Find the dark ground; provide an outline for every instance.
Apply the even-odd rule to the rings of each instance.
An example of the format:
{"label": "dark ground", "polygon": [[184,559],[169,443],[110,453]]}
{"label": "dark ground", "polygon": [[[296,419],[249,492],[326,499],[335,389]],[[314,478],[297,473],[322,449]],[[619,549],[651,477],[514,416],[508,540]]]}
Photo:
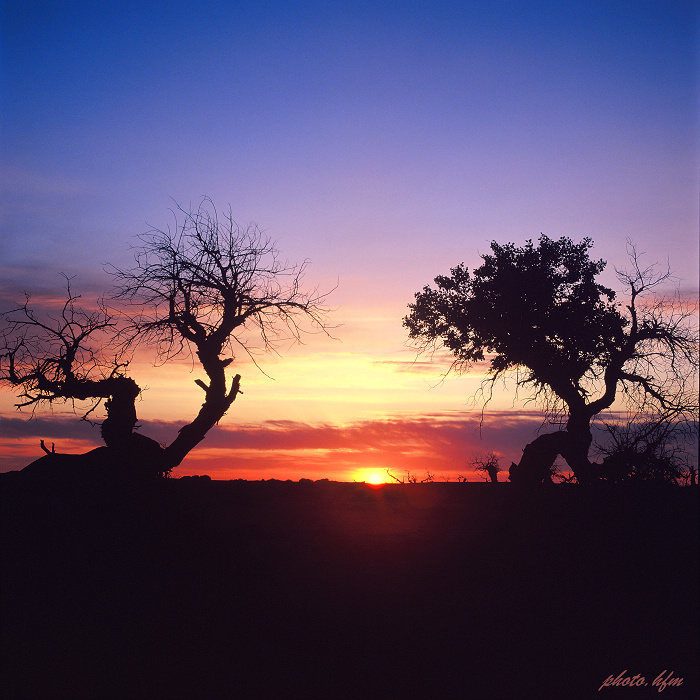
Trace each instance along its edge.
{"label": "dark ground", "polygon": [[[376,489],[359,484],[169,480],[150,487],[40,485],[2,476],[2,690],[7,698],[420,698],[550,698],[659,697],[651,682],[663,671],[683,678],[683,686],[665,688],[661,698],[698,697],[698,490],[590,491],[563,485],[527,494],[509,484],[462,484],[389,485]],[[643,675],[648,686],[599,688],[608,677]]]}

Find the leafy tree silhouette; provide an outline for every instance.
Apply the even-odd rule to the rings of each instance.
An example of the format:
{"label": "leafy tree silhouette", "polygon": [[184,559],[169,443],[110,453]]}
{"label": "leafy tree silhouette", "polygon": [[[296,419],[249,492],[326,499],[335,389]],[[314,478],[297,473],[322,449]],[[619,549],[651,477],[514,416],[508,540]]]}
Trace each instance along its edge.
{"label": "leafy tree silhouette", "polygon": [[678,291],[672,299],[660,295],[655,291],[670,279],[670,273],[658,274],[656,266],[640,268],[640,256],[631,244],[627,245],[632,265],[630,271],[615,271],[626,289],[627,304],[617,303],[615,292],[595,281],[607,263],[590,259],[591,238],[577,244],[564,237],[555,242],[542,234],[536,247],[530,240],[523,248],[491,242],[491,254],[482,255],[483,264],[471,274],[463,264],[451,270],[451,275],[435,277],[436,290],[427,286],[417,293],[403,324],[421,352],[443,346],[455,356],[452,367],[458,371],[488,360],[488,376],[481,388],[487,405],[497,380],[513,375],[517,386],[526,388],[542,403],[551,422],[564,422],[564,429],[542,435],[526,446],[519,464],[511,466],[510,481],[537,483],[550,479],[552,466],[558,454],[564,457],[580,483],[590,483],[606,475],[587,458],[592,441],[591,420],[622,397],[634,411],[654,409],[668,418],[693,420],[697,413],[698,336],[693,307],[683,301]]}
{"label": "leafy tree silhouette", "polygon": [[[133,268],[107,268],[117,283],[109,300],[100,299],[93,310],[82,310],[67,278],[67,298],[58,311],[39,313],[30,306],[30,299],[0,316],[0,383],[19,389],[19,407],[36,407],[55,402],[91,401],[86,418],[103,403],[107,413],[100,430],[108,452],[101,452],[100,461],[165,474],[178,465],[228,410],[240,392],[241,375],[226,376],[240,349],[252,357],[256,335],[264,350],[274,351],[285,341],[300,341],[303,320],[308,322],[308,330],[327,332],[325,294],[301,290],[307,261],[298,266],[282,263],[275,245],[254,224],[242,229],[234,220],[230,208],[221,216],[209,198],[204,198],[195,210],[186,210],[179,206],[174,210],[175,226],[166,230],[154,229],[140,237]],[[182,354],[195,355],[209,381],[195,380],[204,392],[204,401],[196,417],[165,448],[135,431],[137,420],[135,402],[141,390],[127,372],[136,346],[153,346],[162,364]]]}

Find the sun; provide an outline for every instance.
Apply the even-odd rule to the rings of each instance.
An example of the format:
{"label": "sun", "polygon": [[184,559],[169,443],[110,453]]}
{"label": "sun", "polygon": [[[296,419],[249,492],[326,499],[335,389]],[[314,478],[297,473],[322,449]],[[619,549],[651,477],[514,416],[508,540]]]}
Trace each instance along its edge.
{"label": "sun", "polygon": [[355,480],[359,481],[371,486],[379,486],[387,483],[387,477],[384,471],[377,468],[365,468],[360,470],[356,473]]}

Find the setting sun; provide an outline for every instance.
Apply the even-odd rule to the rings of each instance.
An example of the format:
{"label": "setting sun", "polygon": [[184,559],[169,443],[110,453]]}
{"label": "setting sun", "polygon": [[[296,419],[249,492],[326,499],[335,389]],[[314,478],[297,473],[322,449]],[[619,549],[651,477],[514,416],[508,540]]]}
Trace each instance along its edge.
{"label": "setting sun", "polygon": [[358,471],[355,480],[361,482],[363,482],[369,485],[381,485],[387,483],[388,479],[386,472],[384,472],[378,469],[363,469]]}

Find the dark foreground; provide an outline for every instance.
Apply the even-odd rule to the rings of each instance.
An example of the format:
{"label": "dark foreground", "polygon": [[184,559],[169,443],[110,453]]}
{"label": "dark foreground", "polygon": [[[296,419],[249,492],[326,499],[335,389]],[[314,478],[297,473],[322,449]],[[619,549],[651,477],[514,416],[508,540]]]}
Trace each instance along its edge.
{"label": "dark foreground", "polygon": [[[97,484],[82,487],[40,486],[2,478],[2,689],[8,698],[453,698],[659,698],[655,679],[683,678],[682,685],[666,685],[661,698],[698,697],[698,490],[588,492],[564,485],[535,493],[519,493],[511,485],[469,484],[390,485],[376,490],[361,484],[168,481],[146,488]],[[648,685],[599,687],[609,678],[634,678]]]}

